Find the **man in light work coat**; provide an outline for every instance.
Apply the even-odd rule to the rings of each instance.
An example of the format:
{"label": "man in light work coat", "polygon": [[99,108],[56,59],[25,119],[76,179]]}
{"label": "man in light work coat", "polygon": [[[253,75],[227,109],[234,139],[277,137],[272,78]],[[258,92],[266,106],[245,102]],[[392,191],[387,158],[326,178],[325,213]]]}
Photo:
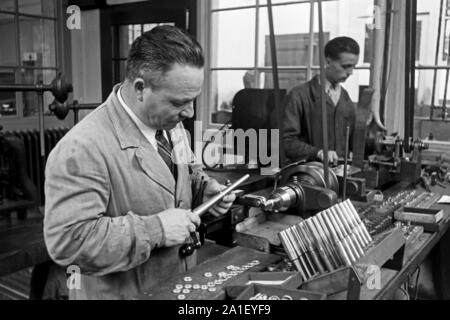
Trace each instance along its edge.
{"label": "man in light work coat", "polygon": [[[346,81],[353,71],[359,59],[360,48],[356,41],[347,37],[339,37],[328,42],[325,48],[326,65],[325,72],[325,91],[327,95],[326,103],[328,119],[328,137],[329,151],[328,156],[329,162],[334,162],[345,155],[345,143],[346,127],[350,126],[350,149],[355,123],[355,107],[347,92],[340,84]],[[313,161],[318,160],[323,161],[322,109],[320,103],[320,77],[316,76],[310,81],[292,89],[288,96],[286,101],[283,125],[283,136],[286,156],[292,163],[301,160]]]}
{"label": "man in light work coat", "polygon": [[[51,258],[61,267],[76,266],[81,272],[80,283],[69,290],[70,299],[129,299],[174,274],[183,272],[196,263],[194,255],[186,257],[179,254],[180,245],[184,244],[200,223],[200,219],[190,211],[192,199],[191,184],[201,178],[208,182],[205,191],[205,199],[214,195],[225,188],[202,172],[199,165],[195,164],[186,134],[182,128],[181,121],[194,116],[193,103],[200,93],[203,82],[204,57],[200,45],[191,37],[176,27],[160,26],[145,33],[132,44],[127,61],[127,76],[123,83],[115,86],[108,99],[76,126],[62,139],[51,153],[47,162],[45,189],[46,198],[44,228],[45,241]],[[213,214],[225,214],[236,197],[230,194],[212,209]],[[162,154],[162,146],[175,152]],[[170,147],[161,142],[162,135]],[[52,272],[49,277],[57,276],[57,272]]]}

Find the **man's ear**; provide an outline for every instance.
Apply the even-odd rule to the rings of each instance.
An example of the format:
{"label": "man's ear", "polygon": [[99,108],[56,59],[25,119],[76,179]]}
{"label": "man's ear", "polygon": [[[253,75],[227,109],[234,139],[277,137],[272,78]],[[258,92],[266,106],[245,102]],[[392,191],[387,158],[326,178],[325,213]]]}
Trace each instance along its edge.
{"label": "man's ear", "polygon": [[145,86],[145,81],[141,78],[137,77],[133,82],[133,85],[134,91],[138,100],[139,101],[143,101],[144,90]]}

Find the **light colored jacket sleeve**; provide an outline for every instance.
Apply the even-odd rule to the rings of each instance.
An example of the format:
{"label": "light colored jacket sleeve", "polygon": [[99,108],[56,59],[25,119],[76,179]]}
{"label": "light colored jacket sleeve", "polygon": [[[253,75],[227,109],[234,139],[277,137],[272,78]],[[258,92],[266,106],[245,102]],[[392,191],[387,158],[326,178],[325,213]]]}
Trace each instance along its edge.
{"label": "light colored jacket sleeve", "polygon": [[105,214],[111,192],[108,171],[104,158],[94,143],[88,144],[80,138],[65,139],[65,143],[59,143],[49,156],[46,169],[45,193],[46,197],[44,227],[44,238],[50,256],[57,263],[64,266],[77,265],[84,274],[101,275],[128,270],[143,263],[149,259],[152,250],[162,245],[164,238],[160,220],[157,215],[145,216],[139,216],[131,212],[119,212],[112,217]]}

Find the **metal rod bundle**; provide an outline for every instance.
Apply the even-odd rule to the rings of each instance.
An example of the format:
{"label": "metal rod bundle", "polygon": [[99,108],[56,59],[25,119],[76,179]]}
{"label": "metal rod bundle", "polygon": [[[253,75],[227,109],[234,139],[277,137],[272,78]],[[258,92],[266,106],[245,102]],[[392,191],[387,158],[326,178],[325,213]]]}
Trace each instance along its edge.
{"label": "metal rod bundle", "polygon": [[359,216],[350,200],[347,200],[319,213],[315,216],[305,220],[300,223],[280,232],[279,237],[286,252],[289,258],[293,263],[305,281],[307,281],[319,275],[336,270],[342,267],[352,265],[365,255],[365,250],[373,240]]}

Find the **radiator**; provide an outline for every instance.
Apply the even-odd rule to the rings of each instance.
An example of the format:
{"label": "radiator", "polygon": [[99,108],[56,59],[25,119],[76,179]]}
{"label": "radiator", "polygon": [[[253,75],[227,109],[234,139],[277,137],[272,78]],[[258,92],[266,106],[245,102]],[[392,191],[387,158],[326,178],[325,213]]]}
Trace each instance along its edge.
{"label": "radiator", "polygon": [[27,162],[27,170],[28,176],[33,182],[38,190],[39,198],[39,206],[43,206],[45,202],[44,189],[44,182],[45,162],[50,152],[60,139],[68,132],[69,128],[56,128],[52,129],[46,129],[44,134],[45,140],[45,151],[46,157],[44,162],[42,158],[40,150],[40,135],[38,130],[14,131],[9,131],[4,134],[14,135],[21,139],[24,143]]}

